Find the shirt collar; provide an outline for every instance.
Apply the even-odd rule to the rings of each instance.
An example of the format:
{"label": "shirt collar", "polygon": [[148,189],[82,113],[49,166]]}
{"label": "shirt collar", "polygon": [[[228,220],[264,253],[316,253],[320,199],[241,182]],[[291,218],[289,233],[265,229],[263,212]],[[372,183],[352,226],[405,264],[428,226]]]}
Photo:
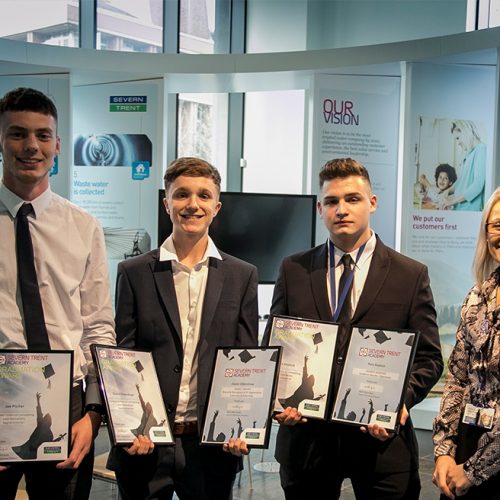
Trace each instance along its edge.
{"label": "shirt collar", "polygon": [[[0,200],[13,218],[15,218],[20,207],[25,201],[6,187],[2,180],[0,183]],[[52,194],[50,187],[50,185],[44,192],[35,199],[30,202],[32,204],[34,211],[36,217],[40,216],[49,205]]]}
{"label": "shirt collar", "polygon": [[[359,247],[350,252],[349,253],[356,265],[359,269],[371,256],[375,250],[376,242],[376,234],[372,231],[369,239],[366,243],[364,250],[358,262],[356,262],[357,252],[358,254]],[[340,249],[334,245],[335,268],[341,264],[341,259],[345,253]],[[330,251],[330,246],[328,243],[328,251]]]}
{"label": "shirt collar", "polygon": [[[160,254],[159,261],[167,261],[171,260],[179,262],[176,251],[173,241],[172,233],[162,244],[160,247]],[[203,257],[200,262],[204,262],[211,257],[222,261],[222,258],[218,250],[213,241],[209,235],[207,248]]]}

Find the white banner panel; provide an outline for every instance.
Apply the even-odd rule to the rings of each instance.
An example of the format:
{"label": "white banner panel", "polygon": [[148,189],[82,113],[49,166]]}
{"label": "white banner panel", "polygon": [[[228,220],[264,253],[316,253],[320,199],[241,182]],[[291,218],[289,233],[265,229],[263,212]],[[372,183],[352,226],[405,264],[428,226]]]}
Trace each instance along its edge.
{"label": "white banner panel", "polygon": [[428,265],[437,310],[443,354],[446,361],[454,344],[461,304],[472,284],[471,266],[484,202],[491,191],[494,118],[495,86],[495,67],[413,64],[408,66],[408,99],[406,124],[407,134],[404,169],[402,247],[404,253]]}
{"label": "white banner panel", "polygon": [[160,96],[161,80],[137,83],[122,83],[76,87],[73,90],[73,161],[71,195],[72,201],[96,216],[103,226],[109,261],[111,288],[114,289],[116,265],[121,260],[148,251],[156,246],[157,236],[157,212],[158,188],[161,187],[164,167],[161,163],[161,127],[159,127],[161,112]]}
{"label": "white banner panel", "polygon": [[[372,226],[388,246],[394,246],[396,218],[397,158],[400,88],[400,77],[395,77],[328,75],[316,75],[314,85],[312,164],[311,180],[313,193],[318,193],[318,173],[321,167],[326,161],[336,158],[350,157],[363,163],[370,173],[373,189],[379,200],[379,206],[372,218]],[[328,236],[321,220],[318,217],[317,242],[324,241]]]}

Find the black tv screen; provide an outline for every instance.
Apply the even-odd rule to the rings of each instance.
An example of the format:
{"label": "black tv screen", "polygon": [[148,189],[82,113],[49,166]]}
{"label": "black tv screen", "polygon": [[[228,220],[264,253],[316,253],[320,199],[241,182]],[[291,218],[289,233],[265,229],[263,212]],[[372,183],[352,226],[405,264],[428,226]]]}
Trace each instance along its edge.
{"label": "black tv screen", "polygon": [[[209,234],[220,250],[251,263],[258,267],[259,282],[263,284],[271,284],[275,282],[281,261],[286,256],[315,246],[316,195],[269,194],[230,192],[221,192],[220,199],[222,203],[222,208],[210,226]],[[172,231],[172,225],[163,205],[164,190],[160,188],[158,204],[158,245],[159,247]]]}

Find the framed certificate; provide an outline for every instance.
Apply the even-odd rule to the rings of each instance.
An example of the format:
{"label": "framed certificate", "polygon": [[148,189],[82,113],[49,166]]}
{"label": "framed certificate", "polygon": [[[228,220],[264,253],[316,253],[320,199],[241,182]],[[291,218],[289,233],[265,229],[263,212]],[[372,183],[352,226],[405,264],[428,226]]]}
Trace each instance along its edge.
{"label": "framed certificate", "polygon": [[70,445],[70,416],[73,367],[73,351],[64,351],[0,350],[0,463],[48,461],[63,461],[68,457]]}
{"label": "framed certificate", "polygon": [[306,417],[322,419],[327,419],[327,407],[333,371],[333,360],[338,329],[338,324],[308,319],[296,318],[277,315],[273,317],[269,345],[278,345],[283,348],[281,365],[274,411],[279,413],[290,406],[296,408]]}
{"label": "framed certificate", "polygon": [[419,334],[414,331],[401,331],[355,326],[353,328],[340,384],[333,407],[332,420],[357,425],[366,425],[373,422],[391,431],[398,432],[400,415],[403,406],[406,388]]}
{"label": "framed certificate", "polygon": [[102,394],[108,412],[108,427],[112,443],[116,445],[130,445],[138,435],[146,435],[157,445],[170,445],[174,443],[153,359],[151,352],[103,345],[92,345],[91,350],[96,368]]}
{"label": "framed certificate", "polygon": [[221,347],[217,349],[208,400],[203,421],[201,443],[205,444],[220,445],[232,438],[241,438],[250,446],[256,448],[268,448],[271,426],[270,422],[276,389],[276,383],[279,370],[281,347],[251,347],[225,348]]}

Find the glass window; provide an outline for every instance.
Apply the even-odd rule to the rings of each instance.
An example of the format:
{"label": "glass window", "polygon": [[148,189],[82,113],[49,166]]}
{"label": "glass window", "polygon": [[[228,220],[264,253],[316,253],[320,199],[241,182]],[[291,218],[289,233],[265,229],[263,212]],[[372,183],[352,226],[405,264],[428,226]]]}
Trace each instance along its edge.
{"label": "glass window", "polygon": [[19,41],[60,46],[79,47],[79,0],[1,0],[0,5],[1,9],[0,22],[0,37]]}
{"label": "glass window", "polygon": [[157,53],[162,52],[163,38],[163,0],[97,0],[96,41],[96,49],[106,50]]}
{"label": "glass window", "polygon": [[296,193],[306,192],[304,184],[304,168],[305,162],[304,153],[305,121],[305,90],[286,90],[278,91],[246,92],[245,97],[244,126],[244,157],[246,164],[244,175],[243,191],[250,192],[265,192]]}
{"label": "glass window", "polygon": [[229,51],[222,48],[228,46],[226,39],[219,44],[217,38],[223,38],[228,36],[225,28],[230,12],[230,0],[180,0],[179,52],[184,53],[203,54],[224,53]]}
{"label": "glass window", "polygon": [[197,94],[192,93],[188,94],[179,94],[178,103],[177,156],[194,156],[199,157],[213,164],[220,171],[222,182],[222,189],[225,189],[227,177],[227,131],[228,99],[227,94]]}

